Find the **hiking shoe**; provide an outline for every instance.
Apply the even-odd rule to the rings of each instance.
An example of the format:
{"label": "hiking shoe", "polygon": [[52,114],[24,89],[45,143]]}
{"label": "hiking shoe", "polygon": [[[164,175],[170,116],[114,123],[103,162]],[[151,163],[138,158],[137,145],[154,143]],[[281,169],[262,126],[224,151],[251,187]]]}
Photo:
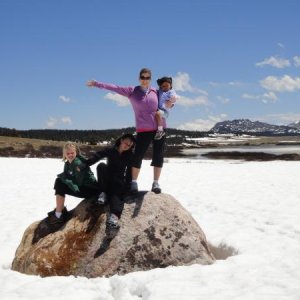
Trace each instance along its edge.
{"label": "hiking shoe", "polygon": [[157,194],[161,193],[161,189],[159,184],[157,182],[153,182],[152,186],[152,190],[151,188],[152,192],[153,192]]}
{"label": "hiking shoe", "polygon": [[106,223],[107,228],[112,229],[119,229],[120,227],[119,222],[118,224],[119,219],[116,215],[111,213],[108,217]]}
{"label": "hiking shoe", "polygon": [[130,185],[130,192],[131,194],[135,194],[138,193],[138,186],[137,182],[131,182]]}
{"label": "hiking shoe", "polygon": [[155,140],[160,140],[165,134],[165,132],[163,131],[157,131],[154,137]]}
{"label": "hiking shoe", "polygon": [[48,216],[46,220],[50,225],[62,224],[66,222],[67,220],[67,216],[68,212],[66,208],[65,206],[62,212],[62,214],[59,219],[55,214],[56,210],[56,209],[48,213]]}
{"label": "hiking shoe", "polygon": [[97,200],[97,204],[104,205],[106,203],[107,197],[106,199],[106,194],[103,192],[102,191],[99,195],[98,199]]}

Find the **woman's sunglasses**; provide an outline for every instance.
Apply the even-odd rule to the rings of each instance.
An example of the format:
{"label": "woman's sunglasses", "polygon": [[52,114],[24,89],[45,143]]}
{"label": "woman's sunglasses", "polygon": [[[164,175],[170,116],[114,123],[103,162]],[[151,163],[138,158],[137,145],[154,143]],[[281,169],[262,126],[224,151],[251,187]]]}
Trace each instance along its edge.
{"label": "woman's sunglasses", "polygon": [[140,76],[140,79],[143,80],[151,80],[151,77],[150,76],[146,77],[144,76]]}

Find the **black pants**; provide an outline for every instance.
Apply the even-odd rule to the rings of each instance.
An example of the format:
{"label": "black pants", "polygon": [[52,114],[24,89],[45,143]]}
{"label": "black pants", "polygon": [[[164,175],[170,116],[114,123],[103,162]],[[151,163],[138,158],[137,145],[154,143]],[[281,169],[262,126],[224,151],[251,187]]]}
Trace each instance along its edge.
{"label": "black pants", "polygon": [[107,192],[108,186],[108,168],[106,164],[104,163],[99,163],[97,167],[97,179],[98,183],[99,191],[108,193]]}
{"label": "black pants", "polygon": [[123,210],[124,208],[124,197],[119,195],[113,194],[107,194],[108,201],[110,209],[110,213],[112,213],[118,216],[118,218],[120,218]]}
{"label": "black pants", "polygon": [[62,182],[60,178],[56,178],[54,186],[55,191],[55,195],[59,195],[63,197],[65,197],[66,194],[80,198],[87,198],[99,195],[99,191],[98,187],[90,187],[84,186],[80,187],[80,191],[79,192],[75,192],[69,188],[66,184]]}
{"label": "black pants", "polygon": [[136,143],[135,150],[133,155],[133,159],[132,166],[136,168],[140,169],[142,164],[142,160],[151,142],[152,142],[153,147],[152,158],[151,166],[158,167],[162,168],[163,164],[163,161],[165,145],[165,136],[163,137],[159,140],[155,140],[154,138],[156,131],[153,131],[149,132],[138,132],[136,138]]}
{"label": "black pants", "polygon": [[99,190],[106,193],[108,202],[110,208],[110,212],[116,215],[120,218],[124,207],[124,194],[119,189],[123,190],[123,188],[119,186],[113,186],[111,183],[112,178],[109,178],[108,169],[107,165],[104,163],[100,163],[97,167],[97,176],[99,188]]}

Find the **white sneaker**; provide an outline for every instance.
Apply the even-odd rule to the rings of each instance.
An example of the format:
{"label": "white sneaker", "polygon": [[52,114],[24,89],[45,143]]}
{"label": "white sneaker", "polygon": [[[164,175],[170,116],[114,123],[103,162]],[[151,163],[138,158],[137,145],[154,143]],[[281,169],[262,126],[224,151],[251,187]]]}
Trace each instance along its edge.
{"label": "white sneaker", "polygon": [[157,194],[161,193],[161,189],[159,184],[157,183],[159,182],[153,182],[152,187],[152,192],[156,193]]}

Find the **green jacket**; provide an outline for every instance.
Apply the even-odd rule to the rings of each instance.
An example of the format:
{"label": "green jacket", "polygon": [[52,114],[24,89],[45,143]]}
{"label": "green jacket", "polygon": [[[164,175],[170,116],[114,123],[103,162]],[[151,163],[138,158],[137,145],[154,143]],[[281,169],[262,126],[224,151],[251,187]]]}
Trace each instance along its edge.
{"label": "green jacket", "polygon": [[63,183],[65,183],[71,190],[75,192],[79,192],[80,191],[80,187],[84,186],[93,188],[97,188],[97,181],[93,173],[90,168],[85,163],[86,159],[82,156],[81,155],[77,155],[75,159],[70,163],[69,162],[65,162],[64,169],[63,173],[57,175],[57,177],[61,179]]}

